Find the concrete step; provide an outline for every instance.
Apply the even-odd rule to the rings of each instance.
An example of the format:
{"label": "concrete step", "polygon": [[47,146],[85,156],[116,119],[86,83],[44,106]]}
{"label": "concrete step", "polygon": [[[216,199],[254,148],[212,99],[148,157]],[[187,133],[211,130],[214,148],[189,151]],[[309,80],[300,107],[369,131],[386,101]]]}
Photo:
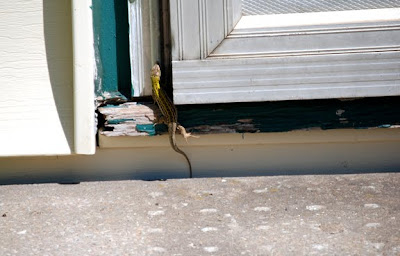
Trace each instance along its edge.
{"label": "concrete step", "polygon": [[0,240],[0,255],[400,255],[400,173],[384,173],[382,174],[285,176],[241,178],[220,178],[153,181],[132,181],[88,182],[72,185],[53,184],[0,186],[0,227],[2,236]]}

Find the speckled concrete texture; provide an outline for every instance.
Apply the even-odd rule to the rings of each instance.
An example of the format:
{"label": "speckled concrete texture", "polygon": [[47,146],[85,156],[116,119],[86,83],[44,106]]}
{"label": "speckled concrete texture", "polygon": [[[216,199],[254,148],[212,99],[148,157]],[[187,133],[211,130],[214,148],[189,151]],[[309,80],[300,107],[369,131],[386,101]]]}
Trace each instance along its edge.
{"label": "speckled concrete texture", "polygon": [[0,186],[0,255],[400,255],[400,173],[385,174],[336,175],[328,176],[291,176],[195,179],[189,180],[95,182],[72,185],[50,184]]}

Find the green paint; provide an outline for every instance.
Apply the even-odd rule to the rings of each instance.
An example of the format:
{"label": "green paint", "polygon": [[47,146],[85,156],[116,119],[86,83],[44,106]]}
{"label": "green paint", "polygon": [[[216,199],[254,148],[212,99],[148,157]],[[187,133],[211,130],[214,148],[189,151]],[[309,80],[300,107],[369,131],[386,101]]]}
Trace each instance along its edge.
{"label": "green paint", "polygon": [[101,107],[104,108],[120,108],[120,106],[118,105],[113,105],[109,104]]}
{"label": "green paint", "polygon": [[110,124],[117,124],[130,121],[134,121],[136,120],[132,118],[129,118],[125,119],[117,119],[107,120],[107,123]]}
{"label": "green paint", "polygon": [[186,105],[178,106],[179,116],[179,122],[191,131],[196,132],[193,127],[204,125],[233,125],[238,124],[240,119],[252,119],[251,123],[261,132],[278,132],[317,127],[324,129],[351,128],[388,127],[392,125],[400,125],[400,97],[381,97],[377,98],[367,98],[350,101],[341,101],[336,99],[322,100],[269,102],[249,103],[216,104],[210,105]]}
{"label": "green paint", "polygon": [[126,97],[130,98],[131,94],[131,87],[129,51],[129,33],[127,1],[111,0],[93,0],[92,6],[93,12],[94,37],[96,62],[97,70],[97,75],[95,83],[97,96],[102,96],[105,98],[115,97],[122,98]]}

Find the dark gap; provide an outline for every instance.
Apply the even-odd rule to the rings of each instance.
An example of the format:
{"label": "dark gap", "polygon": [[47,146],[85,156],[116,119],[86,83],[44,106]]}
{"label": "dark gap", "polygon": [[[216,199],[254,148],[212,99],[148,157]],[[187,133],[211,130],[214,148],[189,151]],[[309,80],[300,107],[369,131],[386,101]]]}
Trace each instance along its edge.
{"label": "dark gap", "polygon": [[190,131],[203,133],[208,130],[203,131],[191,128],[202,126],[234,125],[240,123],[240,120],[247,119],[252,121],[248,122],[255,127],[257,132],[278,132],[312,128],[329,129],[351,128],[358,129],[377,127],[388,127],[400,125],[400,97],[393,96],[389,97],[363,98],[346,101],[335,99],[265,102],[213,104],[201,105],[178,105],[179,117],[179,122]]}
{"label": "dark gap", "polygon": [[143,96],[139,97],[132,97],[131,100],[133,102],[138,102],[141,103],[139,102],[149,103],[147,102],[153,103],[153,100],[152,96]]}
{"label": "dark gap", "polygon": [[169,4],[169,0],[161,0],[159,7],[160,26],[161,56],[160,65],[162,73],[160,84],[162,85],[170,99],[173,99],[172,74],[172,63],[171,48],[170,19]]}
{"label": "dark gap", "polygon": [[118,91],[122,94],[129,99],[133,93],[132,90],[131,76],[130,55],[129,28],[128,5],[128,1],[124,1],[114,0],[114,7],[116,23],[116,53],[117,63],[118,85]]}

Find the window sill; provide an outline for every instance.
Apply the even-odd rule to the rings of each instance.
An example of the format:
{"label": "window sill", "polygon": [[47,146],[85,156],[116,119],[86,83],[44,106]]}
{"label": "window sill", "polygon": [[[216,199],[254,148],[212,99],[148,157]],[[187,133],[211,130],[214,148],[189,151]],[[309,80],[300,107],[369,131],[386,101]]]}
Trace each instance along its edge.
{"label": "window sill", "polygon": [[[237,133],[211,134],[203,135],[198,139],[189,139],[188,145],[181,136],[177,135],[177,144],[183,148],[187,147],[220,146],[260,145],[277,144],[316,144],[349,143],[382,142],[395,142],[400,141],[400,128],[396,126],[392,128],[349,129],[342,129],[322,130],[318,129],[300,130],[285,132],[259,133]],[[153,136],[123,136],[109,137],[99,134],[99,148],[138,148],[161,147],[169,147],[168,134]]]}

